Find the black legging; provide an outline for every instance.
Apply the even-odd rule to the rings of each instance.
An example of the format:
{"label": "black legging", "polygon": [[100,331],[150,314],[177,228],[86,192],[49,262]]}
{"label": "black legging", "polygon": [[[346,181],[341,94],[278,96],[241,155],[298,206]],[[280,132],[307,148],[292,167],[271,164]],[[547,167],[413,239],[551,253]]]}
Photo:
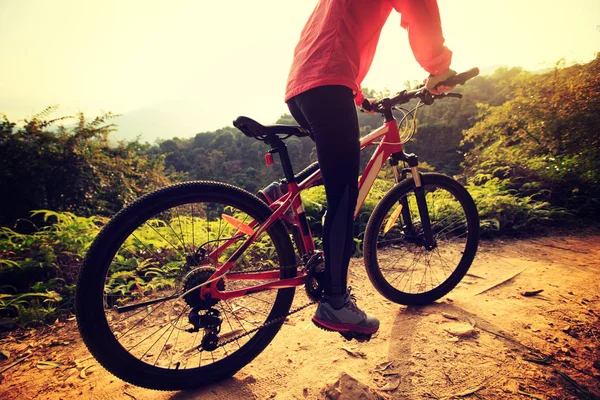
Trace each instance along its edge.
{"label": "black legging", "polygon": [[352,90],[344,86],[334,86],[330,85],[314,88],[291,98],[287,103],[292,115],[301,126],[311,131],[316,144],[318,162],[321,170],[327,198],[327,210],[323,230],[323,248],[329,281],[325,283],[325,295],[338,296],[345,294],[349,261],[353,251],[353,215],[358,195],[358,183],[360,152],[359,131],[358,119]]}

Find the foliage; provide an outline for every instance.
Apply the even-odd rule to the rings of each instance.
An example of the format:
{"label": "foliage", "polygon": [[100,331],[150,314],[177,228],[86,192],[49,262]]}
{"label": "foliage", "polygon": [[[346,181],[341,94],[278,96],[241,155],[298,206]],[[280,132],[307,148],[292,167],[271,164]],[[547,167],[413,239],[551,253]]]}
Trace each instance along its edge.
{"label": "foliage", "polygon": [[501,105],[491,107],[487,105],[480,107],[479,121],[470,129],[466,131],[463,144],[470,148],[465,160],[465,173],[472,176],[486,174],[507,180],[505,188],[513,190],[512,195],[524,197],[531,196],[537,200],[547,202],[553,206],[567,208],[576,215],[597,218],[600,210],[600,103],[600,57],[588,64],[556,69],[552,72],[543,75],[525,76],[516,83],[510,100]]}
{"label": "foliage", "polygon": [[[182,174],[182,180],[215,180],[230,183],[244,188],[254,193],[272,181],[277,180],[283,177],[283,172],[278,162],[271,169],[265,166],[264,155],[269,149],[264,143],[245,136],[236,129],[228,127],[212,132],[203,132],[190,139],[183,139],[175,138],[159,142],[147,152],[151,155],[164,155],[167,172],[174,172]],[[307,138],[289,138],[286,143],[298,171],[310,163],[313,158],[313,142]]]}
{"label": "foliage", "polygon": [[515,196],[515,191],[510,189],[510,181],[497,178],[490,175],[479,175],[471,180],[466,187],[476,203],[480,217],[481,233],[487,236],[501,232],[506,233],[514,233],[537,226],[541,226],[563,222],[572,216],[566,209],[551,206],[548,202],[536,200],[534,195],[528,196]]}
{"label": "foliage", "polygon": [[[0,113],[0,317],[24,324],[49,321],[72,307],[74,284],[83,255],[105,220],[137,196],[173,181],[195,179],[227,182],[254,192],[284,176],[279,162],[273,167],[265,166],[263,155],[269,150],[264,143],[248,138],[232,127],[201,133],[190,139],[173,138],[152,144],[111,142],[109,136],[115,129],[110,112],[90,121],[82,115],[50,119],[56,107],[50,107],[19,125]],[[587,64],[556,68],[546,74],[533,74],[517,68],[499,68],[493,75],[475,78],[456,90],[465,95],[461,101],[450,99],[436,102],[433,107],[421,107],[417,114],[418,133],[406,146],[407,151],[419,154],[422,170],[434,170],[456,176],[468,189],[478,206],[484,235],[516,234],[584,218],[596,222],[600,213],[600,61],[600,57]],[[171,290],[185,263],[173,251],[160,253],[165,262],[159,263],[151,251],[178,242],[173,235],[178,230],[186,239],[190,234],[189,219],[163,217],[135,232],[147,246],[131,237],[116,258],[107,281],[107,292],[124,300],[159,290]],[[395,182],[388,167],[379,175],[355,222],[356,252],[358,256],[366,224],[376,204]],[[316,242],[320,243],[321,221],[327,205],[324,187],[318,186],[303,193],[305,208]],[[309,138],[291,138],[286,141],[296,172],[316,160],[314,144]],[[268,266],[274,249],[265,235],[242,262],[240,268]],[[380,115],[359,114],[361,135],[382,124]],[[218,228],[208,223],[199,234],[209,239]],[[368,97],[390,96],[390,91],[366,90]],[[296,124],[291,116],[285,114],[276,123]],[[370,156],[369,148],[361,154],[361,170]]]}
{"label": "foliage", "polygon": [[[108,113],[89,121],[80,112],[76,117],[48,118],[57,107],[50,107],[24,122],[24,126],[19,128],[4,115],[0,114],[0,180],[2,187],[0,194],[0,225],[11,225],[19,218],[26,217],[31,209],[47,209],[73,212],[79,215],[108,215],[114,213],[141,194],[164,185],[168,182],[163,173],[163,162],[161,157],[154,157],[144,154],[148,147],[137,142],[127,143],[111,143],[108,134],[114,130],[114,125],[107,123],[115,115]],[[74,125],[56,125],[67,120],[74,120]]]}
{"label": "foliage", "polygon": [[14,319],[22,324],[54,320],[60,312],[72,308],[75,282],[84,254],[106,219],[99,217],[80,217],[68,212],[62,213],[46,210],[37,210],[32,213],[40,216],[49,224],[29,234],[18,233],[7,227],[0,228],[0,291],[0,318]]}

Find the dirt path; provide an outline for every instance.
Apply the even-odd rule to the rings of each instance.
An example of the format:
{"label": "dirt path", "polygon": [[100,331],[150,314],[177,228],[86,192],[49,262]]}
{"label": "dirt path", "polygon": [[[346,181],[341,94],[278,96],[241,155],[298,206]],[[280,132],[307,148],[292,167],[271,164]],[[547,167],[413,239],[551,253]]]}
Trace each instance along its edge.
{"label": "dirt path", "polygon": [[[53,327],[10,334],[0,340],[0,348],[9,358],[0,358],[0,399],[197,399],[319,399],[327,397],[345,399],[437,399],[468,398],[491,399],[593,399],[600,395],[600,235],[581,237],[554,237],[502,242],[484,243],[469,274],[454,291],[437,303],[425,307],[409,308],[391,303],[378,294],[369,283],[360,258],[352,261],[350,280],[361,306],[381,319],[380,332],[368,343],[347,342],[338,335],[316,329],[310,321],[314,307],[291,316],[269,347],[252,363],[230,379],[202,390],[187,392],[158,392],[131,386],[106,372],[90,356],[78,335],[74,321],[58,322]],[[544,289],[542,293],[528,298],[520,293]],[[296,303],[301,304],[306,298],[298,294]]]}

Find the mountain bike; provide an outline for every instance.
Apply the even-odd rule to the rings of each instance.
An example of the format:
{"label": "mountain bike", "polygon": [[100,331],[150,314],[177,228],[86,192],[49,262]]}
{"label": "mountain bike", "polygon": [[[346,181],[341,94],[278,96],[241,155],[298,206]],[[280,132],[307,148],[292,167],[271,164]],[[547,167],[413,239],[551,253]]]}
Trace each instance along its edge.
{"label": "mountain bike", "polygon": [[[223,183],[202,181],[182,183],[147,194],[122,210],[107,223],[92,243],[85,257],[76,290],[76,317],[83,340],[94,357],[108,370],[125,381],[151,389],[174,390],[197,388],[229,377],[254,359],[272,340],[288,316],[317,302],[322,296],[323,254],[315,247],[300,193],[319,183],[320,171],[316,163],[295,175],[284,140],[288,137],[309,137],[309,132],[297,126],[276,125],[264,126],[247,117],[239,117],[233,124],[246,135],[270,145],[265,162],[272,165],[274,153],[279,156],[285,177],[281,184],[288,190],[281,197],[263,200],[245,190]],[[386,123],[360,139],[361,149],[375,145],[375,150],[359,181],[359,196],[354,214],[356,218],[380,170],[388,161],[394,173],[394,185],[373,210],[364,233],[363,254],[369,279],[384,297],[396,303],[408,305],[426,304],[441,298],[459,283],[472,263],[478,246],[479,224],[477,209],[469,193],[459,182],[443,174],[419,172],[417,155],[405,153],[403,145],[415,131],[417,108],[445,98],[461,98],[459,93],[433,95],[425,89],[415,89],[373,103],[373,109],[383,115]],[[479,73],[474,69],[450,78],[444,85],[462,84]],[[292,309],[295,290],[299,285],[306,288],[307,302]],[[398,108],[414,99],[419,102],[410,110]],[[398,122],[393,115],[397,108],[402,116]]]}

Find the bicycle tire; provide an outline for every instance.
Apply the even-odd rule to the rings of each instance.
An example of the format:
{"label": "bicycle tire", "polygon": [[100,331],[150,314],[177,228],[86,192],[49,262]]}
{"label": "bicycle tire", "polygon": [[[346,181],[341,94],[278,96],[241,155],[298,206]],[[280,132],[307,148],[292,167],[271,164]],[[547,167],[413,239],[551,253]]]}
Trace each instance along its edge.
{"label": "bicycle tire", "polygon": [[[391,301],[405,305],[422,305],[431,303],[449,293],[461,280],[470,268],[477,250],[479,238],[479,218],[476,206],[468,191],[458,182],[447,176],[436,173],[422,173],[421,180],[426,193],[427,205],[436,242],[436,248],[430,251],[426,250],[422,232],[419,232],[418,212],[415,201],[410,199],[414,196],[415,183],[412,178],[399,183],[387,193],[374,210],[368,222],[365,232],[364,247],[364,261],[369,278],[379,293]],[[400,214],[403,207],[398,205],[404,197],[412,206],[409,211],[415,219],[411,234]],[[442,258],[442,254],[454,257],[455,262],[451,265]],[[413,289],[413,274],[422,273],[423,277],[415,279],[414,284],[415,290],[407,290],[406,285]],[[442,214],[443,209],[453,211],[447,215],[456,216],[455,221]],[[434,271],[436,267],[447,277],[439,279]],[[400,288],[401,282],[405,282],[404,287]],[[443,204],[435,204],[436,199]],[[394,285],[399,277],[401,281]]]}
{"label": "bicycle tire", "polygon": [[[158,390],[178,390],[199,388],[229,377],[251,361],[271,342],[283,323],[283,319],[269,326],[258,329],[250,339],[230,354],[224,349],[224,358],[208,365],[202,365],[202,352],[200,356],[200,366],[187,369],[187,362],[182,370],[179,363],[173,370],[169,361],[168,369],[135,357],[116,337],[122,334],[113,331],[108,321],[105,306],[107,299],[106,291],[107,272],[122,245],[130,234],[159,213],[179,206],[206,201],[211,201],[241,210],[260,223],[271,215],[271,211],[267,205],[245,190],[221,183],[200,181],[180,184],[165,188],[146,195],[122,210],[104,227],[89,249],[83,263],[76,290],[76,316],[81,335],[86,345],[95,358],[109,371],[118,377],[135,385]],[[278,220],[266,231],[267,239],[271,239],[276,253],[274,257],[279,266],[281,279],[296,276],[295,268],[284,268],[280,266],[295,266],[296,262],[292,244],[282,223]],[[270,291],[275,299],[265,321],[270,321],[288,314],[293,300],[295,287]],[[174,327],[156,360],[163,356],[166,347],[179,321],[181,313],[176,321],[164,322],[168,331],[169,323]],[[177,327],[177,339],[183,330]],[[194,220],[192,205],[192,225]],[[206,213],[206,221],[211,220]],[[232,333],[235,328],[230,324]],[[243,327],[244,323],[237,320]]]}

